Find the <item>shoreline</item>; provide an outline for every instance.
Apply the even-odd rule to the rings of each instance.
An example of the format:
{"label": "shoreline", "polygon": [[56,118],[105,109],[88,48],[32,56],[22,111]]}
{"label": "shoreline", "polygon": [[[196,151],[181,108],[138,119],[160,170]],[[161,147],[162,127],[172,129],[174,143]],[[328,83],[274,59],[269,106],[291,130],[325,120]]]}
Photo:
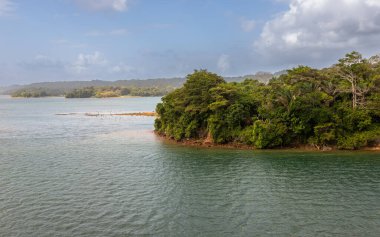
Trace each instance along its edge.
{"label": "shoreline", "polygon": [[155,131],[153,132],[156,136],[167,143],[180,145],[184,147],[188,147],[211,148],[216,148],[236,150],[242,150],[265,151],[298,151],[321,152],[341,152],[343,151],[350,152],[354,151],[355,152],[363,151],[380,152],[380,143],[372,147],[364,147],[360,149],[352,150],[339,149],[335,147],[325,147],[321,149],[311,145],[300,145],[294,146],[280,147],[269,149],[258,149],[252,146],[244,144],[238,143],[217,144],[210,142],[205,139],[188,139],[180,141],[170,138]]}
{"label": "shoreline", "polygon": [[151,97],[155,97],[153,96],[126,96],[108,97],[94,97],[82,98],[78,97],[72,98],[67,98],[64,96],[52,96],[34,97],[14,97],[10,95],[0,95],[7,98],[18,99],[36,99],[51,98],[55,98],[72,99],[104,99],[121,98],[134,98]]}
{"label": "shoreline", "polygon": [[110,113],[91,112],[78,112],[60,113],[59,113],[54,114],[60,116],[77,115],[82,115],[91,117],[106,116],[131,116],[150,117],[155,117],[157,116],[156,112],[148,112],[144,111],[146,112],[124,112],[114,113],[108,112]]}

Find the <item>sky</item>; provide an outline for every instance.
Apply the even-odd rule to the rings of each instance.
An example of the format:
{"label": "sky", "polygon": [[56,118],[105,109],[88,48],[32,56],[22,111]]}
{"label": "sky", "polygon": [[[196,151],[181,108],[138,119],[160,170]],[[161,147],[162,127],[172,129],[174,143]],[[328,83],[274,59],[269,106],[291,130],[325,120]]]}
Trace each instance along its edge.
{"label": "sky", "polygon": [[367,56],[380,54],[380,0],[186,0],[0,0],[0,86],[47,81],[98,80],[113,80],[184,77],[195,69],[206,69],[224,76],[235,76],[251,74],[260,71],[274,72],[300,65],[306,65],[318,68],[329,66],[349,52],[356,50]]}

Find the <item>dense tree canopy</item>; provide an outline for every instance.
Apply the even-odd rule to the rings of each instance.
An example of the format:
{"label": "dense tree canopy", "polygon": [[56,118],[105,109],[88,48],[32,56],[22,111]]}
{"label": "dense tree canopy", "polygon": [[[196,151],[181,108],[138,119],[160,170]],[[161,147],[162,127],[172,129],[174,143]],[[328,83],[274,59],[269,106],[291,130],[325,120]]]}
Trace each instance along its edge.
{"label": "dense tree canopy", "polygon": [[376,143],[380,138],[380,62],[379,57],[363,58],[358,52],[353,52],[340,59],[336,65],[320,70],[302,66],[288,70],[286,74],[274,78],[267,84],[248,79],[240,83],[233,82],[227,83],[219,76],[204,70],[196,71],[188,76],[186,82],[182,88],[176,90],[164,97],[156,109],[159,116],[155,123],[155,129],[159,133],[177,140],[190,139],[206,139],[218,144],[233,143],[246,144],[258,148],[268,148],[293,146],[309,144],[319,148],[331,146],[343,149],[356,149]]}
{"label": "dense tree canopy", "polygon": [[19,97],[34,98],[50,96],[60,96],[61,94],[62,93],[58,90],[53,89],[35,88],[28,88],[24,89],[21,89],[16,91],[12,93],[12,97]]}

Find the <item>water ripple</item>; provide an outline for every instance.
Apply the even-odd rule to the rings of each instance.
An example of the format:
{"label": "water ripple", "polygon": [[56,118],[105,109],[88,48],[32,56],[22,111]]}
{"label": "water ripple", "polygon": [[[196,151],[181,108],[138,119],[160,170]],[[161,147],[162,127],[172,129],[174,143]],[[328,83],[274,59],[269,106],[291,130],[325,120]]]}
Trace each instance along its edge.
{"label": "water ripple", "polygon": [[[5,111],[13,111],[0,118],[0,236],[209,236],[380,236],[380,158],[378,153],[325,153],[237,151],[231,150],[187,148],[163,143],[151,133],[153,120],[120,120],[92,118],[84,121],[75,117],[65,118],[54,116],[55,112],[76,111],[85,111],[88,106],[92,109],[106,105],[105,101],[90,100],[80,106],[55,99],[48,108],[40,100],[32,101],[39,106],[30,105],[29,111],[40,111],[36,116],[28,116],[28,109],[18,100],[4,105],[10,107]],[[141,104],[127,100],[112,108],[126,111],[124,106],[141,110]]]}

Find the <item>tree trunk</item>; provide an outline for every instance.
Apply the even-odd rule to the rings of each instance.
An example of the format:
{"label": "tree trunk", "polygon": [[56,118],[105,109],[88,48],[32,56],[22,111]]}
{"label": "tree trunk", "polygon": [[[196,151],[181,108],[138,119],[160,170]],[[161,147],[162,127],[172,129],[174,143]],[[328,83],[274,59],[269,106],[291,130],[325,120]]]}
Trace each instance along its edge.
{"label": "tree trunk", "polygon": [[356,89],[355,80],[352,80],[351,84],[352,86],[352,103],[353,109],[356,109],[357,105],[357,96]]}

